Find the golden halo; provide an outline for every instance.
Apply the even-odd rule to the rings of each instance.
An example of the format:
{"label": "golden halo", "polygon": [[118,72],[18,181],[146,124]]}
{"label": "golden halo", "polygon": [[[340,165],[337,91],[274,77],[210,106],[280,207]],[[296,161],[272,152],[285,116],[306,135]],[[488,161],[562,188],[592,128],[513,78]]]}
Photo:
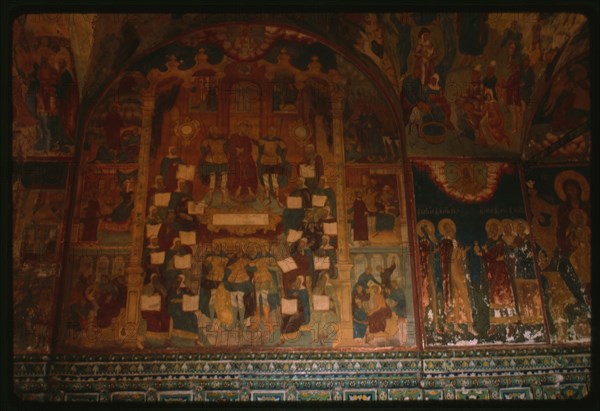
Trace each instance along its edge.
{"label": "golden halo", "polygon": [[501,221],[502,230],[503,229],[506,224],[510,224],[512,226],[513,232],[515,231],[515,227],[516,227],[514,220],[507,218],[503,219]]}
{"label": "golden halo", "polygon": [[526,235],[530,234],[530,229],[529,225],[527,221],[523,219],[515,219],[513,222],[515,227],[518,228],[519,224],[523,224],[525,228],[525,233]]}
{"label": "golden halo", "polygon": [[417,235],[422,235],[423,231],[422,229],[424,225],[425,226],[426,226],[428,230],[424,230],[429,233],[434,233],[435,231],[435,227],[433,223],[429,220],[425,219],[418,221],[416,229],[417,229]]}
{"label": "golden halo", "polygon": [[502,225],[499,219],[491,218],[485,224],[485,228],[486,232],[489,232],[489,230],[492,224],[496,224],[498,227],[498,233],[499,235]]}
{"label": "golden halo", "polygon": [[588,201],[590,193],[590,187],[588,181],[579,173],[573,170],[566,170],[559,173],[556,177],[554,183],[555,192],[562,201],[567,201],[566,194],[564,191],[564,184],[567,180],[571,179],[578,183],[581,191],[581,201]]}
{"label": "golden halo", "polygon": [[254,247],[255,252],[259,253],[260,249],[260,243],[255,241],[244,241],[241,245],[241,249],[244,255],[248,255],[248,253],[251,247]]}
{"label": "golden halo", "polygon": [[438,231],[443,235],[444,235],[444,231],[443,228],[446,223],[450,224],[453,229],[454,234],[456,234],[456,226],[453,220],[449,218],[442,218],[438,223],[437,228],[438,226]]}

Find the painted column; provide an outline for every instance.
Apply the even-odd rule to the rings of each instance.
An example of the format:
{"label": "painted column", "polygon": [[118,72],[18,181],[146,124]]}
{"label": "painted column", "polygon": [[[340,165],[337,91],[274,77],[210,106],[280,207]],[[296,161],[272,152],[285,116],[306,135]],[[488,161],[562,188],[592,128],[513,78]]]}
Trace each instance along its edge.
{"label": "painted column", "polygon": [[127,274],[127,296],[125,330],[126,334],[123,345],[130,347],[136,346],[137,340],[137,332],[139,320],[139,303],[140,291],[143,285],[143,277],[144,271],[140,261],[144,245],[145,220],[148,186],[148,177],[150,158],[151,132],[154,109],[154,93],[142,93],[142,123],[140,139],[140,149],[139,153],[137,182],[135,190],[134,207],[132,213],[133,221],[131,234],[132,238],[129,262],[125,270]]}
{"label": "painted column", "polygon": [[[347,216],[345,198],[338,198],[336,203],[338,238],[337,244],[338,248],[338,278],[330,282],[335,285],[341,309],[338,339],[334,346],[348,346],[353,344],[352,302],[350,273],[353,266],[349,258]],[[344,130],[343,123],[343,111],[344,93],[340,90],[333,90],[332,95],[332,123],[336,178],[335,183],[335,191],[338,196],[345,192]]]}

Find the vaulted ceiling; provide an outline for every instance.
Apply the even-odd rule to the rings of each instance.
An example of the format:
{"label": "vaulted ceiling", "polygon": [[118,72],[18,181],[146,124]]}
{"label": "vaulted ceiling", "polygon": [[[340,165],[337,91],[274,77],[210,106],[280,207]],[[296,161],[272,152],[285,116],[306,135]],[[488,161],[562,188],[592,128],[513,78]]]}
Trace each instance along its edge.
{"label": "vaulted ceiling", "polygon": [[[229,24],[274,24],[310,34],[357,62],[368,72],[380,79],[383,86],[399,101],[402,95],[403,82],[408,76],[406,62],[413,59],[423,31],[428,31],[435,49],[435,69],[449,99],[464,94],[472,72],[479,71],[483,77],[489,67],[497,67],[498,88],[509,89],[510,75],[507,60],[511,59],[509,43],[514,40],[517,54],[527,55],[535,75],[527,104],[515,115],[507,105],[504,122],[522,123],[511,127],[516,134],[510,147],[499,155],[534,161],[588,161],[590,148],[589,41],[587,20],[584,15],[559,13],[404,13],[356,14],[328,13],[264,14],[81,14],[23,15],[14,21],[13,30],[15,43],[13,75],[25,79],[46,48],[61,49],[72,55],[72,64],[80,95],[80,117],[85,117],[92,106],[122,71],[146,55],[168,49],[165,45],[176,43],[196,30],[208,27],[222,27]],[[431,153],[442,156],[468,155],[495,156],[495,151],[475,149],[464,153],[462,147],[445,144]],[[408,136],[409,154],[420,155],[431,152],[428,147],[413,146]],[[466,37],[481,33],[481,50],[469,54],[469,49],[477,45]],[[171,57],[163,54],[164,61]],[[60,53],[53,53],[56,60]]]}

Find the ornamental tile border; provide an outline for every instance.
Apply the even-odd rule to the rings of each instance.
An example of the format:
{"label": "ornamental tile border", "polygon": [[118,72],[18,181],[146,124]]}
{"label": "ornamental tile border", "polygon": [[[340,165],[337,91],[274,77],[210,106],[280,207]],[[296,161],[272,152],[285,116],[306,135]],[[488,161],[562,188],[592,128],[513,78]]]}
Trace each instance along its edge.
{"label": "ornamental tile border", "polygon": [[332,392],[328,391],[310,390],[305,391],[297,392],[297,401],[330,401],[332,398]]}
{"label": "ornamental tile border", "polygon": [[20,398],[27,401],[139,401],[154,402],[227,401],[396,401],[492,399],[516,400],[521,399],[584,398],[588,393],[591,380],[591,354],[586,347],[565,348],[474,350],[432,352],[288,353],[174,354],[15,356],[13,365],[15,390]]}
{"label": "ornamental tile border", "polygon": [[517,387],[513,388],[499,388],[500,399],[505,400],[528,400],[533,399],[533,395],[531,387]]}

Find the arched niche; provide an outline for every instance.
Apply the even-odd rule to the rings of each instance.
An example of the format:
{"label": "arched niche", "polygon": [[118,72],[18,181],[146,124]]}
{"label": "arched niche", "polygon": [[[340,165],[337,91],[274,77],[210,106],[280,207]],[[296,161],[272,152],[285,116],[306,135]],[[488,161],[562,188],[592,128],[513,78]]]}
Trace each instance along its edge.
{"label": "arched niche", "polygon": [[[287,211],[296,207],[286,202],[303,179],[311,195],[327,186],[340,199],[326,211],[324,202],[321,218],[329,218],[336,222],[334,237],[335,272],[330,274],[341,304],[339,324],[343,344],[352,343],[351,282],[350,273],[352,266],[348,241],[345,150],[348,134],[356,133],[353,127],[367,115],[377,117],[388,135],[400,132],[399,120],[388,96],[370,74],[319,39],[291,30],[279,30],[283,45],[257,46],[252,55],[244,46],[239,50],[216,36],[191,46],[184,40],[186,53],[177,55],[177,47],[164,46],[164,62],[156,60],[162,49],[155,50],[149,60],[153,64],[135,63],[117,78],[92,111],[85,135],[98,142],[90,145],[98,150],[110,140],[105,156],[83,156],[83,174],[94,172],[110,176],[124,195],[121,203],[112,203],[117,209],[130,196],[132,205],[125,225],[110,225],[115,231],[126,226],[129,235],[109,244],[121,251],[128,250],[129,256],[124,269],[127,279],[127,306],[118,328],[123,330],[122,347],[136,347],[141,314],[140,297],[149,277],[144,259],[152,236],[157,234],[161,250],[166,253],[175,243],[173,238],[161,238],[160,229],[152,235],[149,226],[160,226],[171,215],[187,214],[198,226],[180,228],[178,235],[190,249],[205,249],[219,242],[225,253],[240,252],[234,244],[260,244],[276,252],[278,260],[288,258],[297,251],[298,239],[289,240],[290,229],[281,227]],[[211,132],[232,136],[239,124],[249,124],[250,158],[256,168],[251,170],[257,180],[250,201],[238,199],[226,204],[223,172],[212,172],[213,183],[208,183],[198,174],[206,161],[202,149]],[[284,174],[283,163],[274,168],[260,160],[266,149],[284,158],[287,168]],[[186,284],[198,284],[198,263],[182,269]],[[139,149],[134,157],[120,156],[118,144]],[[399,176],[403,172],[397,157],[386,165],[391,173]],[[162,164],[175,164],[174,182],[167,181]],[[321,44],[303,57],[297,44]],[[187,207],[180,209],[171,200],[189,195]],[[267,139],[270,132],[280,136],[280,144]],[[102,250],[110,245],[97,242],[88,246]],[[318,250],[320,237],[311,238],[311,247]],[[285,176],[287,182],[277,186],[272,181]],[[160,191],[160,179],[171,188]],[[168,194],[164,202],[158,201],[157,194]],[[128,103],[126,114],[121,103],[125,97]],[[287,292],[284,287],[277,292],[282,296]],[[213,205],[213,194],[221,190]],[[105,212],[118,217],[113,209]],[[95,140],[92,131],[101,136]]]}

